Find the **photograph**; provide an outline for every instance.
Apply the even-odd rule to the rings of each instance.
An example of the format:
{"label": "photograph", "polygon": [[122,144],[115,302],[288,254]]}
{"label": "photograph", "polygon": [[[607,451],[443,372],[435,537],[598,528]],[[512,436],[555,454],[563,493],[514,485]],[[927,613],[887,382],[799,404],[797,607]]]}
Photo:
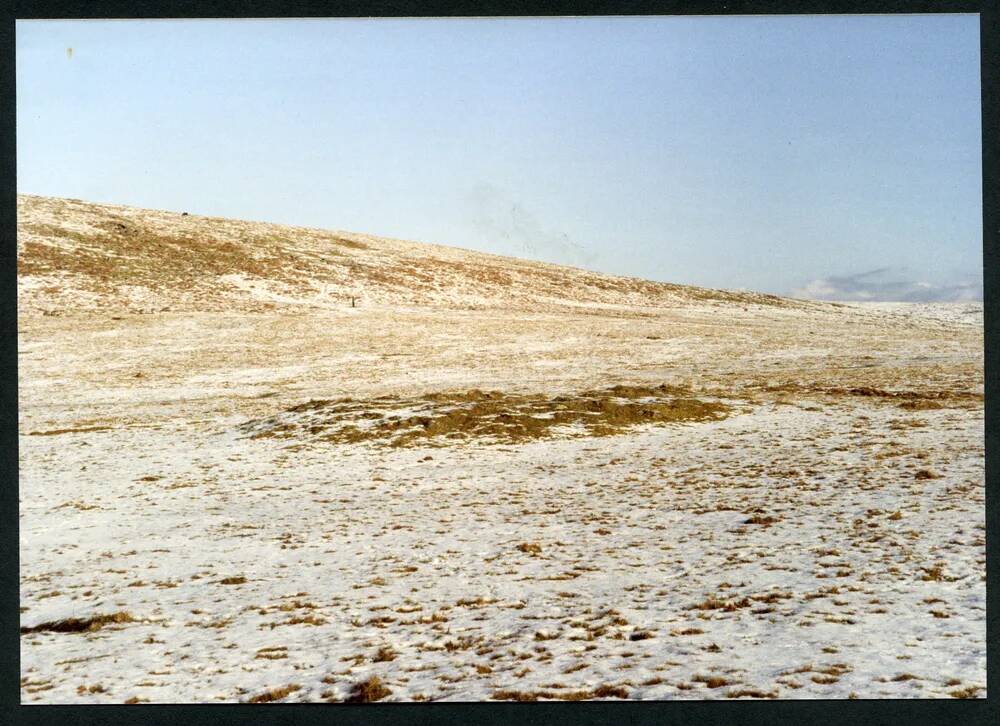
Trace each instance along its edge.
{"label": "photograph", "polygon": [[913,14],[302,18],[18,19],[15,25],[16,95],[17,537],[21,705],[352,703],[975,699],[987,698],[983,155],[979,14]]}

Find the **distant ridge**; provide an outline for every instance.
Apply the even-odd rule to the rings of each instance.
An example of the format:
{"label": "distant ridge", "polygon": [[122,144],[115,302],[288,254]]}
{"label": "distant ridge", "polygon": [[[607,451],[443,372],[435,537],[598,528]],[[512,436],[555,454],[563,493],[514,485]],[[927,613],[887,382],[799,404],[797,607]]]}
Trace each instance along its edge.
{"label": "distant ridge", "polygon": [[506,257],[445,246],[383,238],[365,234],[235,220],[39,196],[18,195],[18,313],[55,315],[99,309],[131,313],[170,311],[260,311],[287,306],[349,308],[353,297],[359,306],[421,306],[482,309],[497,308],[542,311],[573,309],[608,314],[644,306],[659,308],[692,305],[727,305],[810,308],[826,305],[749,292],[727,292],[602,274],[565,266]]}

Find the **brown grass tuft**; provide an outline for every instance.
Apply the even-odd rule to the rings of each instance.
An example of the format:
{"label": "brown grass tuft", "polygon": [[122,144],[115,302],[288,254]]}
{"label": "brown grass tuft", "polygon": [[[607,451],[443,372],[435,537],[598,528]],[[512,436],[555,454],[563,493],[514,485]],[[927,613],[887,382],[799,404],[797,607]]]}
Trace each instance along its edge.
{"label": "brown grass tuft", "polygon": [[584,690],[560,692],[540,690],[540,691],[529,692],[514,690],[497,690],[490,696],[494,700],[503,700],[523,702],[533,702],[543,699],[569,701],[576,701],[591,700],[597,698],[628,698],[628,691],[621,687],[603,685],[592,691]]}
{"label": "brown grass tuft", "polygon": [[949,692],[949,695],[957,699],[970,699],[977,698],[981,688],[976,686],[970,686],[963,689],[959,689]]}
{"label": "brown grass tuft", "polygon": [[686,635],[697,635],[702,634],[705,632],[703,629],[692,627],[693,628],[680,629],[671,631],[671,635],[679,636]]}
{"label": "brown grass tuft", "polygon": [[390,695],[393,691],[385,687],[378,676],[373,675],[367,679],[356,684],[346,702],[351,703],[369,703],[378,701]]}
{"label": "brown grass tuft", "polygon": [[282,699],[301,688],[298,684],[290,684],[285,686],[266,691],[250,698],[247,702],[256,704],[261,703],[271,703]]}
{"label": "brown grass tuft", "polygon": [[55,621],[46,622],[30,627],[20,627],[21,635],[39,632],[77,633],[98,631],[106,625],[135,622],[137,620],[125,610],[110,614],[101,614],[82,619],[71,618]]}
{"label": "brown grass tuft", "polygon": [[774,524],[779,521],[778,518],[757,514],[755,514],[744,521],[743,524],[753,524],[762,526],[766,528]]}
{"label": "brown grass tuft", "polygon": [[731,684],[732,682],[724,677],[713,675],[695,675],[691,680],[695,682],[700,682],[705,684],[709,688],[717,688]]}
{"label": "brown grass tuft", "polygon": [[636,631],[629,635],[629,640],[633,642],[642,640],[651,639],[655,637],[654,633],[650,631]]}
{"label": "brown grass tuft", "polygon": [[726,693],[726,697],[731,699],[746,697],[762,699],[773,699],[777,698],[777,693],[772,691],[770,692],[765,692],[758,689],[748,688],[730,690]]}
{"label": "brown grass tuft", "polygon": [[624,699],[628,698],[628,692],[625,688],[618,686],[602,685],[595,689],[592,695],[596,698],[617,698]]}

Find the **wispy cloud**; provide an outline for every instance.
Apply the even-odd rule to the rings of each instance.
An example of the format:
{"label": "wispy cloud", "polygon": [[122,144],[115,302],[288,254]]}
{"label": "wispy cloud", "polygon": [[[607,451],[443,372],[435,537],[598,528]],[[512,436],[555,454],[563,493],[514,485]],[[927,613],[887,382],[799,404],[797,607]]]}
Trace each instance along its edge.
{"label": "wispy cloud", "polygon": [[473,223],[490,240],[505,244],[510,254],[537,259],[545,259],[558,263],[588,267],[598,258],[598,254],[571,240],[568,235],[544,228],[533,213],[510,195],[491,184],[485,183],[476,186],[468,196],[469,206],[473,216]]}
{"label": "wispy cloud", "polygon": [[822,300],[859,301],[942,302],[980,301],[983,297],[982,281],[966,278],[947,284],[934,284],[920,280],[906,279],[902,270],[886,267],[856,273],[816,279],[791,292],[791,297]]}

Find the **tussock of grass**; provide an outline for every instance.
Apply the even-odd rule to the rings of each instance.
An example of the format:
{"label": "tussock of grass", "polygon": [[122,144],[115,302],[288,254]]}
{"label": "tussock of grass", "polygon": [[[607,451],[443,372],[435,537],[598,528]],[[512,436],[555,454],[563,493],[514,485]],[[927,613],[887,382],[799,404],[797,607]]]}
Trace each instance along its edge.
{"label": "tussock of grass", "polygon": [[385,687],[378,676],[373,675],[367,679],[356,684],[353,688],[346,702],[351,703],[368,703],[378,701],[390,695],[393,691]]}
{"label": "tussock of grass", "polygon": [[633,642],[642,640],[651,639],[655,637],[654,633],[649,631],[636,631],[629,635],[629,640]]}
{"label": "tussock of grass", "polygon": [[970,686],[963,689],[957,689],[949,692],[949,695],[958,699],[968,699],[977,698],[981,688],[976,686]]}
{"label": "tussock of grass", "polygon": [[561,633],[557,632],[553,632],[537,631],[534,635],[534,641],[541,641],[554,640],[560,637]]}
{"label": "tussock of grass", "polygon": [[766,528],[774,524],[779,521],[776,517],[755,514],[744,521],[743,524],[749,524],[760,525]]}
{"label": "tussock of grass", "polygon": [[583,701],[604,698],[617,698],[624,699],[628,697],[628,692],[624,687],[603,685],[593,690],[582,690],[561,692],[541,690],[537,691],[501,690],[496,691],[490,696],[494,700],[503,700],[523,702],[533,702],[541,700]]}
{"label": "tussock of grass", "polygon": [[703,683],[709,688],[717,688],[731,684],[732,682],[725,677],[714,675],[696,675],[690,680]]}
{"label": "tussock of grass", "polygon": [[983,400],[983,394],[958,390],[912,390],[890,391],[869,386],[845,387],[828,387],[816,385],[805,385],[794,383],[764,386],[764,390],[771,393],[780,392],[868,398],[892,403],[904,409],[916,410],[973,405]]}
{"label": "tussock of grass", "polygon": [[773,699],[777,698],[777,692],[765,692],[758,689],[748,688],[730,690],[726,693],[726,697],[732,699],[745,697],[763,699]]}
{"label": "tussock of grass", "polygon": [[255,655],[255,659],[263,659],[272,660],[287,659],[287,647],[266,647],[258,650]]}
{"label": "tussock of grass", "polygon": [[628,692],[625,688],[618,686],[601,685],[593,691],[594,698],[617,698],[624,699],[628,697]]}
{"label": "tussock of grass", "polygon": [[47,436],[60,435],[68,433],[75,433],[98,432],[111,430],[111,426],[88,426],[90,427],[69,428],[40,431],[33,431],[28,433],[29,436]]}
{"label": "tussock of grass", "polygon": [[839,681],[839,678],[835,676],[821,675],[814,675],[811,679],[814,683],[825,685],[836,683]]}
{"label": "tussock of grass", "polygon": [[87,618],[71,618],[55,621],[45,622],[35,626],[20,628],[20,634],[26,634],[41,632],[75,633],[90,632],[96,631],[110,624],[119,624],[135,622],[137,620],[125,610],[109,614],[100,614]]}
{"label": "tussock of grass", "polygon": [[944,573],[943,565],[937,564],[930,567],[921,567],[923,574],[920,579],[923,581],[934,581],[936,582],[949,581],[953,580]]}
{"label": "tussock of grass", "polygon": [[706,611],[709,610],[722,610],[727,612],[731,612],[752,606],[751,600],[747,597],[737,600],[723,600],[711,595],[703,601],[692,606],[688,609],[694,609]]}
{"label": "tussock of grass", "polygon": [[267,627],[273,629],[276,627],[305,624],[306,625],[320,626],[327,622],[325,618],[319,617],[312,615],[307,615],[303,617],[295,616],[287,620],[259,626],[262,628]]}
{"label": "tussock of grass", "polygon": [[703,629],[694,627],[688,628],[675,630],[671,631],[671,635],[679,636],[690,635],[699,635],[705,632]]}
{"label": "tussock of grass", "polygon": [[271,703],[282,699],[301,688],[298,684],[290,684],[285,686],[273,689],[254,696],[249,699],[247,703],[252,703],[256,704],[263,703]]}

